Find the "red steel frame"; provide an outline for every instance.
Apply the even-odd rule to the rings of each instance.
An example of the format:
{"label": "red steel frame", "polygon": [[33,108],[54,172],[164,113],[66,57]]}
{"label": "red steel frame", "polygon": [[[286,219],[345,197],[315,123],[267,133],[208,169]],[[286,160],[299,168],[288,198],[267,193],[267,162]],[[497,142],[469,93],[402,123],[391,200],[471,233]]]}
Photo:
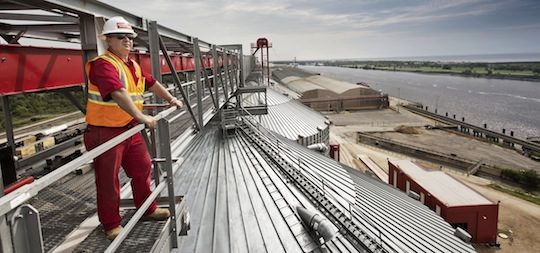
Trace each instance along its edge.
{"label": "red steel frame", "polygon": [[[82,51],[78,49],[73,49],[27,46],[15,45],[13,44],[4,44],[0,46],[0,95],[2,96],[66,88],[83,85],[84,81]],[[194,71],[194,60],[192,56],[184,56],[177,54],[172,54],[170,57],[177,72]],[[146,53],[134,52],[130,56],[137,61],[145,72],[152,73],[151,68],[150,54]],[[210,69],[214,66],[211,57],[204,56],[203,59],[203,64],[205,68]],[[170,71],[162,55],[161,57],[161,74],[170,74]],[[230,56],[229,61],[230,65],[237,64],[235,58]],[[219,56],[219,64],[223,67],[223,58]]]}

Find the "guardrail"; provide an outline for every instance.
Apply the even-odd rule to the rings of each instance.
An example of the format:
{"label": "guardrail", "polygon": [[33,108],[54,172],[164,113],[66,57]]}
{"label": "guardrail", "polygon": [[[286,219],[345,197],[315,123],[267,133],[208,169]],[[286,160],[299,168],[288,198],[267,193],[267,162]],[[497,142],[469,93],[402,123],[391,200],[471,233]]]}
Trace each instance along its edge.
{"label": "guardrail", "polygon": [[[144,124],[139,124],[116,137],[97,147],[41,178],[29,184],[23,186],[7,195],[0,198],[0,217],[3,219],[5,215],[17,208],[38,194],[39,192],[98,156],[141,131],[145,128]],[[153,192],[135,214],[120,234],[111,244],[106,252],[112,252],[117,249],[121,242],[127,235],[144,213],[151,203],[167,185],[168,189],[169,203],[171,208],[172,220],[176,220],[175,215],[176,215],[174,201],[173,174],[179,166],[178,162],[173,166],[169,141],[169,121],[165,118],[177,109],[175,108],[170,108],[157,114],[154,118],[158,122],[158,126],[160,149],[161,156],[164,156],[163,165],[167,172],[166,176],[167,180],[157,185]],[[171,230],[176,232],[176,223],[174,223]],[[176,236],[173,237],[173,245],[176,245]]]}
{"label": "guardrail", "polygon": [[472,129],[477,132],[482,133],[489,137],[493,137],[502,139],[508,143],[513,143],[521,145],[522,149],[528,149],[533,151],[540,152],[540,144],[535,143],[510,136],[483,128],[461,121],[450,118],[418,108],[414,106],[410,106],[406,105],[405,108],[415,113],[430,117],[441,122],[460,126],[460,128],[467,128]]}

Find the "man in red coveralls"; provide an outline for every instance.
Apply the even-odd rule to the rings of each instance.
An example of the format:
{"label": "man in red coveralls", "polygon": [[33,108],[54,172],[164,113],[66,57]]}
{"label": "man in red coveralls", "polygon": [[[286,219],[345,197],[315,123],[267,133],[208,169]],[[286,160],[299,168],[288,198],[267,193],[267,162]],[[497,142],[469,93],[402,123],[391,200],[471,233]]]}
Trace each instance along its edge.
{"label": "man in red coveralls", "polygon": [[[136,34],[129,23],[122,17],[113,17],[105,23],[100,38],[107,41],[108,51],[87,63],[86,70],[89,81],[88,88],[88,98],[86,119],[87,127],[84,136],[84,143],[88,151],[121,134],[139,123],[143,123],[149,128],[153,128],[157,125],[153,117],[142,113],[144,91],[148,89],[168,102],[172,106],[182,107],[182,103],[174,97],[158,82],[151,75],[144,73],[138,64],[128,57],[133,45],[133,40]],[[150,175],[151,163],[148,151],[140,132],[94,159],[94,163],[98,216],[108,239],[112,240],[119,234],[122,229],[119,212],[120,190],[118,174],[121,166],[131,180],[131,184],[135,205],[138,209],[151,193],[150,184]],[[143,219],[150,220],[166,220],[170,215],[169,210],[157,207],[154,200]]]}

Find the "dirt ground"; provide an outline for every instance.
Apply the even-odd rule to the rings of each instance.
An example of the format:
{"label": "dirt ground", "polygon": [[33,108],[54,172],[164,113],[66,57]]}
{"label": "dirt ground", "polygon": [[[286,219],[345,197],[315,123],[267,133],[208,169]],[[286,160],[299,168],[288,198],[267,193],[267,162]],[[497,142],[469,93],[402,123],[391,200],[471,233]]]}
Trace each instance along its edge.
{"label": "dirt ground", "polygon": [[[390,131],[398,125],[422,126],[428,124],[434,124],[432,120],[425,119],[401,109],[401,110],[362,111],[353,113],[327,114],[328,118],[335,124],[331,128],[330,138],[340,143],[341,162],[359,170],[367,169],[358,158],[358,154],[365,154],[384,170],[388,171],[387,159],[408,159],[413,160],[427,168],[439,168],[439,165],[409,157],[404,155],[370,146],[356,143],[356,131],[363,131],[369,132]],[[500,201],[498,229],[500,233],[505,233],[509,237],[505,239],[499,236],[498,241],[500,248],[481,245],[475,245],[478,252],[495,253],[539,252],[540,246],[540,206],[487,187],[492,181],[474,176],[467,177],[463,172],[444,167],[446,172],[454,176],[467,185],[479,192],[494,202]],[[465,149],[464,154],[472,154],[489,161],[498,157],[505,162],[522,164],[526,167],[534,167],[536,162],[524,160],[519,155],[515,156],[516,152],[504,149],[494,145],[481,142],[471,144],[471,138],[459,137],[466,139],[457,141],[458,145],[468,144],[478,148]],[[434,135],[421,133],[418,137],[408,141],[416,142],[420,138],[422,145],[435,141],[452,143],[456,137],[443,131]]]}

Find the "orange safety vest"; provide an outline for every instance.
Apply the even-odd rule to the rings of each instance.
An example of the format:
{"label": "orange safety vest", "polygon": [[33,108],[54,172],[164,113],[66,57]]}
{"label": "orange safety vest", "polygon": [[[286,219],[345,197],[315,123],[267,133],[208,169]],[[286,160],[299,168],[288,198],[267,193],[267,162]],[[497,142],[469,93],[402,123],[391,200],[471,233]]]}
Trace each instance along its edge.
{"label": "orange safety vest", "polygon": [[[112,99],[108,101],[104,101],[97,86],[93,84],[88,79],[88,96],[86,118],[87,124],[95,126],[116,127],[125,126],[134,118],[126,112]],[[142,75],[140,66],[134,61],[130,59],[133,63],[138,81],[136,84],[130,70],[123,60],[108,50],[106,53],[95,58],[86,64],[86,73],[88,77],[89,75],[92,62],[98,59],[102,59],[112,64],[118,72],[120,81],[122,82],[124,87],[139,110],[142,111],[144,101],[143,96],[145,85],[145,81]]]}

